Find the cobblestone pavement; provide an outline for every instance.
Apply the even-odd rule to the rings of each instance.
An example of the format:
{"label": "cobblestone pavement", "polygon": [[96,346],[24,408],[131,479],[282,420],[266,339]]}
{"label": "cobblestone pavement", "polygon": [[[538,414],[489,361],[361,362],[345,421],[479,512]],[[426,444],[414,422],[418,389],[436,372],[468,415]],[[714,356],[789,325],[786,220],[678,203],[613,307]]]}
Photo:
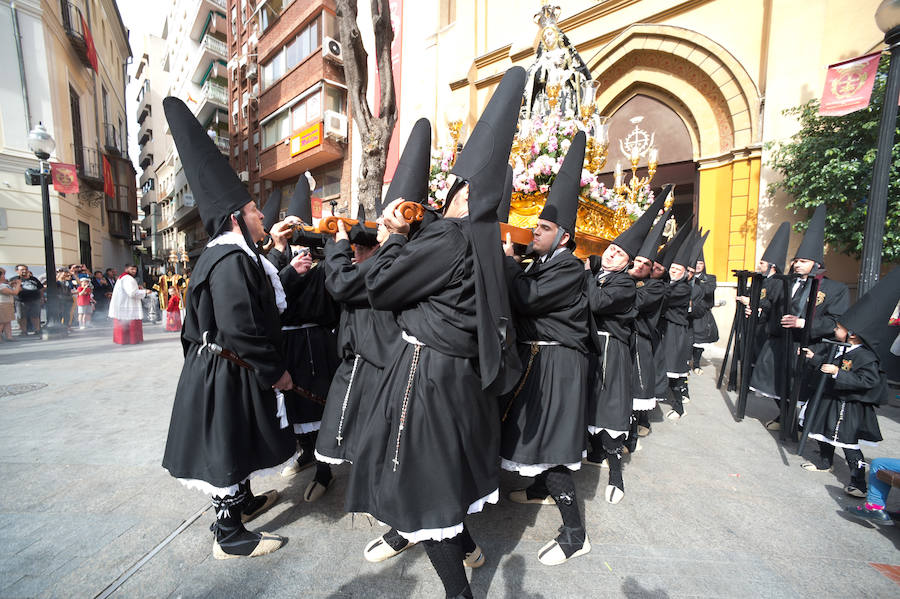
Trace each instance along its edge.
{"label": "cobblestone pavement", "polygon": [[[0,597],[95,597],[115,588],[113,597],[441,597],[443,588],[419,546],[383,564],[368,564],[360,556],[366,541],[386,530],[364,517],[345,514],[342,509],[347,470],[341,466],[327,495],[317,504],[303,503],[302,493],[313,473],[308,470],[290,479],[274,477],[253,483],[257,492],[276,487],[283,495],[278,505],[251,525],[288,536],[288,545],[271,556],[250,560],[215,561],[211,556],[210,512],[206,496],[178,485],[160,466],[173,395],[182,364],[178,336],[152,324],[145,328],[146,343],[138,346],[114,347],[108,327],[78,332],[60,341],[25,340],[0,347]],[[616,506],[603,502],[606,471],[587,466],[575,475],[593,547],[590,554],[553,569],[538,564],[536,550],[555,535],[560,516],[553,506],[520,506],[504,500],[471,519],[471,532],[487,553],[487,564],[470,575],[476,596],[535,599],[545,597],[898,597],[900,588],[870,564],[900,564],[900,527],[876,529],[843,518],[841,508],[858,502],[842,493],[849,474],[839,451],[833,475],[803,472],[794,444],[784,449],[761,424],[776,412],[771,402],[750,398],[747,418],[738,424],[730,415],[734,398],[714,388],[714,365],[706,365],[704,375],[690,377],[692,397],[684,420],[664,423],[657,409],[652,435],[642,441],[643,449],[625,460],[626,499]],[[900,456],[900,402],[896,399],[878,416],[886,442],[866,452],[867,457]],[[516,476],[503,474],[502,493],[524,484]],[[898,510],[899,492],[888,506]]]}

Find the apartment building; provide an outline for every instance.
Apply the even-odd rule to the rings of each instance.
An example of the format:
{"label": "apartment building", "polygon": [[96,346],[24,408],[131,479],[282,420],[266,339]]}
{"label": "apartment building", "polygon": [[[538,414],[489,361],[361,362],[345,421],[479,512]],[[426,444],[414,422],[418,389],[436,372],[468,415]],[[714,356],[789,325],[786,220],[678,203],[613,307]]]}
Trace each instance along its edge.
{"label": "apartment building", "polygon": [[270,0],[266,1],[228,0],[228,39],[229,122],[232,140],[230,158],[233,167],[247,184],[252,197],[262,205],[274,187],[282,188],[283,207],[287,204],[299,176],[309,169],[317,183],[313,196],[327,205],[332,200],[344,208],[348,204],[351,175],[349,118],[334,0]]}
{"label": "apartment building", "polygon": [[169,0],[167,15],[159,36],[148,36],[144,54],[134,76],[142,81],[138,98],[137,118],[139,129],[141,184],[144,191],[142,206],[145,217],[141,224],[145,232],[144,248],[159,270],[164,270],[170,255],[186,253],[193,261],[200,253],[208,240],[162,110],[162,100],[169,95],[181,98],[209,132],[210,136],[225,154],[230,151],[227,112],[226,0]]}
{"label": "apartment building", "polygon": [[[127,118],[125,108],[126,66],[132,54],[126,31],[115,0],[20,0],[13,2],[0,0],[0,67],[5,76],[0,102],[0,265],[28,264],[35,273],[43,273],[44,256],[41,187],[25,185],[24,169],[38,167],[38,161],[28,147],[27,137],[30,129],[41,121],[56,142],[49,161],[76,165],[79,191],[65,194],[49,190],[55,259],[58,265],[79,262],[98,269],[107,266],[118,268],[133,260],[134,219],[137,214],[135,170],[129,159],[127,147]],[[104,160],[110,165],[104,174]]]}

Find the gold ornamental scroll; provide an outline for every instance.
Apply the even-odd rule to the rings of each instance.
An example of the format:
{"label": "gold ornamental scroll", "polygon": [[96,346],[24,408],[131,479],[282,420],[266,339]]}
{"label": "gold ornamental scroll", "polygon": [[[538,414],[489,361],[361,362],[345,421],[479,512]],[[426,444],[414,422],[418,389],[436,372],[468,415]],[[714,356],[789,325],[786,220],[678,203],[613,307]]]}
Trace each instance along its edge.
{"label": "gold ornamental scroll", "polygon": [[[577,213],[575,237],[576,245],[575,255],[582,259],[593,254],[600,255],[616,236],[630,226],[631,220],[623,209],[616,211],[582,197],[579,201],[579,205]],[[538,192],[532,193],[513,192],[508,223],[514,226],[529,229],[534,228],[546,201],[546,194]]]}

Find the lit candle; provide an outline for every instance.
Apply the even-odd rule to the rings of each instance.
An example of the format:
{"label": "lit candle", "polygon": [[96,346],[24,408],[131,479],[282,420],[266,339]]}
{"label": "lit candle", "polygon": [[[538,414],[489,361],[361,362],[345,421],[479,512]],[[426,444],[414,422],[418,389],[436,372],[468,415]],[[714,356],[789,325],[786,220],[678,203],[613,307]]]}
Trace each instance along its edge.
{"label": "lit candle", "polygon": [[621,163],[617,162],[615,169],[615,182],[614,186],[617,188],[622,186],[623,178],[623,173]]}
{"label": "lit candle", "polygon": [[649,156],[648,161],[651,165],[655,165],[658,164],[658,150],[655,148],[651,148],[649,151]]}
{"label": "lit candle", "polygon": [[640,153],[639,151],[636,147],[632,149],[631,155],[631,159],[632,163],[636,163],[638,162],[640,158]]}

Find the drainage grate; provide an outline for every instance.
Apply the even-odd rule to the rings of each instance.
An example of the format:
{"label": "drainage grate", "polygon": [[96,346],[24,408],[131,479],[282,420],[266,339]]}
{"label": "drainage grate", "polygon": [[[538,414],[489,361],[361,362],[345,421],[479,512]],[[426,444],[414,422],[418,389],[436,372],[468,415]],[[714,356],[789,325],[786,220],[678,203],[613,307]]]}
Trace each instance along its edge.
{"label": "drainage grate", "polygon": [[22,394],[40,389],[46,387],[47,383],[20,383],[22,384],[0,385],[0,398],[2,398]]}

